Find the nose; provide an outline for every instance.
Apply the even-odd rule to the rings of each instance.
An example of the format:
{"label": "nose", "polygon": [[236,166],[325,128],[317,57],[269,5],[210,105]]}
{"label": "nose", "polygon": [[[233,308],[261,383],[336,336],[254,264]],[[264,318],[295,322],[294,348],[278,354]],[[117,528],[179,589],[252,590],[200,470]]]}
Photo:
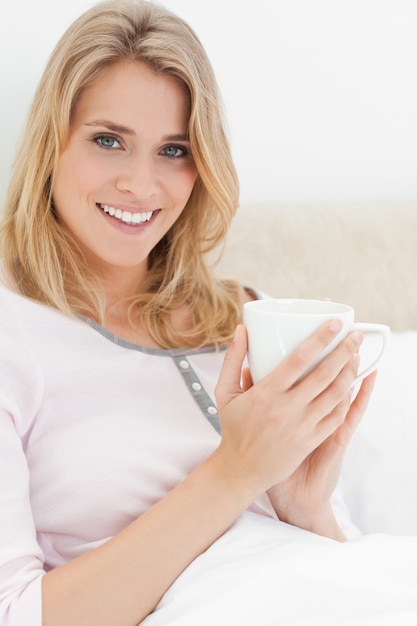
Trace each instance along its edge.
{"label": "nose", "polygon": [[135,155],[129,155],[120,165],[116,175],[116,188],[120,191],[134,196],[138,199],[147,199],[154,195],[158,189],[157,173],[154,161],[151,156],[140,154]]}

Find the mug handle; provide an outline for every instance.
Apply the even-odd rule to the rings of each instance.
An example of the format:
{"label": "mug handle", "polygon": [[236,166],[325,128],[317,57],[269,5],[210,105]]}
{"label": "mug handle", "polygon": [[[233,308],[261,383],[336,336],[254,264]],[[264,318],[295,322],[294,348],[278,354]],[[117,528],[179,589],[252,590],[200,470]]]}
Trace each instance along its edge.
{"label": "mug handle", "polygon": [[390,329],[387,325],[370,323],[354,323],[354,330],[357,330],[364,334],[364,343],[366,340],[366,335],[375,334],[381,335],[382,339],[382,344],[379,353],[373,361],[361,372],[357,376],[354,382],[355,385],[374,371],[377,367],[377,365],[386,349],[390,336]]}

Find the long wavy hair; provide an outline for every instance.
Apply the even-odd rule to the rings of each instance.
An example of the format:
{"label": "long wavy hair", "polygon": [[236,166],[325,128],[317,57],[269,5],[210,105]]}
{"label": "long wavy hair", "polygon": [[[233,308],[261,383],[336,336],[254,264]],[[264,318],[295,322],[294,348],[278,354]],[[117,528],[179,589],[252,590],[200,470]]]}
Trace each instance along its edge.
{"label": "long wavy hair", "polygon": [[[189,136],[198,176],[188,203],[177,221],[152,251],[148,263],[147,284],[129,301],[129,314],[132,320],[137,313],[155,342],[165,348],[228,344],[241,315],[242,289],[235,281],[216,278],[207,260],[207,253],[222,246],[238,203],[238,184],[224,122],[222,104],[211,65],[198,38],[183,20],[163,7],[141,0],[109,0],[98,4],[78,18],[61,38],[51,56],[34,97],[20,149],[16,158],[7,197],[1,235],[1,246],[6,268],[23,294],[71,315],[81,312],[105,326],[104,299],[97,280],[76,244],[62,228],[54,214],[51,192],[57,162],[68,140],[73,109],[83,91],[112,65],[123,60],[136,60],[146,64],[156,72],[171,76],[185,86],[190,103]],[[193,321],[189,330],[179,332],[172,322],[172,312],[185,304],[191,312]]]}

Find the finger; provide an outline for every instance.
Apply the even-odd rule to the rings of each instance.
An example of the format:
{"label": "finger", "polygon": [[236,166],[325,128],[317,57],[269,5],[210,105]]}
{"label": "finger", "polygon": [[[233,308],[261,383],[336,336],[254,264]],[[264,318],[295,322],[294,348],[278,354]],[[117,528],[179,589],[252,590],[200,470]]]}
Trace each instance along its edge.
{"label": "finger", "polygon": [[[313,400],[331,388],[332,393],[336,393],[337,400],[338,390],[342,393],[347,392],[353,383],[356,376],[359,363],[358,351],[363,339],[363,335],[356,331],[351,333],[333,350],[303,379],[298,384],[305,394],[305,397]],[[336,385],[329,387],[336,381]],[[344,369],[348,363],[348,368]]]}
{"label": "finger", "polygon": [[[341,402],[336,405],[331,412],[321,419],[316,426],[316,430],[322,440],[330,442],[329,437],[337,432],[337,440],[349,441],[351,435],[346,439],[345,435],[346,425],[346,417],[349,410],[350,400],[348,396],[346,395]],[[342,435],[342,430],[343,432],[343,438]]]}
{"label": "finger", "polygon": [[358,355],[355,351],[350,357],[348,361],[337,375],[311,402],[311,407],[314,414],[321,416],[331,414],[338,405],[345,400],[350,404],[351,389],[357,375],[360,360]]}
{"label": "finger", "polygon": [[[337,431],[337,443],[346,450],[350,442],[355,431],[367,409],[372,393],[374,387],[376,376],[376,372],[374,372],[363,381],[360,389],[354,401],[350,404],[350,399],[346,398],[343,402],[338,405],[330,415],[323,419],[318,428],[325,431],[330,431],[329,434]],[[339,420],[339,426],[336,424]]]}
{"label": "finger", "polygon": [[281,362],[269,376],[274,385],[278,384],[283,389],[289,389],[304,375],[323,351],[335,338],[342,328],[341,320],[335,319],[328,321],[317,329],[314,333],[294,349],[292,353]]}
{"label": "finger", "polygon": [[355,431],[367,409],[375,384],[377,376],[377,371],[375,371],[365,378],[362,382],[359,390],[355,398],[351,404],[346,420],[348,423],[352,433]]}
{"label": "finger", "polygon": [[354,354],[334,381],[316,398],[309,405],[309,412],[306,418],[315,424],[315,430],[318,437],[323,440],[330,436],[338,429],[343,427],[350,407],[351,397],[351,388],[357,374],[359,363],[358,355]]}
{"label": "finger", "polygon": [[219,409],[225,406],[233,397],[242,392],[241,383],[242,366],[247,352],[247,337],[245,328],[241,325],[238,325],[235,332],[234,340],[226,352],[223,364],[221,370],[218,382],[215,389],[215,396]]}

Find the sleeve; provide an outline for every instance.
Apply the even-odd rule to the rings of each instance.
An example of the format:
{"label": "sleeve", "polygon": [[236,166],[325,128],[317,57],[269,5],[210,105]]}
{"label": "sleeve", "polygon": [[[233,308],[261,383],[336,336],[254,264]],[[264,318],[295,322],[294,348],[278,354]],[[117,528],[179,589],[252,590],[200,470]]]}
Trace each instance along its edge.
{"label": "sleeve", "polygon": [[17,317],[14,308],[2,291],[0,295],[0,626],[42,626],[41,607],[41,583],[44,572],[43,565],[43,555],[36,539],[36,531],[30,501],[30,476],[24,450],[24,443],[30,432],[42,394],[42,377],[31,354],[30,348],[16,321]]}

